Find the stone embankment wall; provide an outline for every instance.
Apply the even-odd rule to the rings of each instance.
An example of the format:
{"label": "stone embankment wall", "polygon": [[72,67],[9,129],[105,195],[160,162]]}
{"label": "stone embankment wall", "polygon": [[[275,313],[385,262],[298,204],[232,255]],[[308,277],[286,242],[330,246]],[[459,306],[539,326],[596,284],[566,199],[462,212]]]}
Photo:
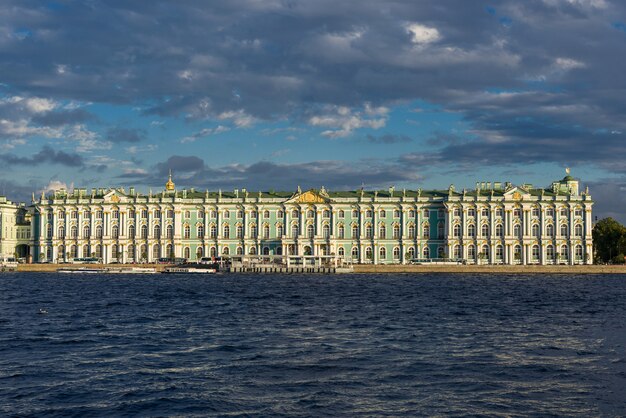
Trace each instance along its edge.
{"label": "stone embankment wall", "polygon": [[626,265],[576,265],[572,266],[562,265],[553,266],[545,265],[538,265],[534,266],[524,265],[508,265],[504,266],[492,265],[371,265],[354,265],[354,273],[479,273],[502,274],[626,274]]}

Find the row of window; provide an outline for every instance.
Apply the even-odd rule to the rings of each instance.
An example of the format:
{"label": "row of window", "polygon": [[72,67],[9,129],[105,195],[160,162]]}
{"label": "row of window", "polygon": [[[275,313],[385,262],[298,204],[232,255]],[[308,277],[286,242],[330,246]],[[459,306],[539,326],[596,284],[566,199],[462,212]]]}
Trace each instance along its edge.
{"label": "row of window", "polygon": [[[388,239],[386,225],[380,225],[378,232],[378,239]],[[400,225],[394,225],[392,229],[392,239],[401,239]],[[315,225],[308,225],[306,229],[306,236],[312,239],[315,235]],[[555,226],[549,223],[546,227],[546,236],[555,237]],[[583,227],[580,223],[574,226],[574,236],[583,237]],[[244,238],[244,226],[238,225],[235,230],[235,238]],[[482,237],[488,237],[490,233],[490,226],[484,223],[480,230]],[[203,238],[205,233],[204,225],[197,225],[196,230],[196,238]],[[462,227],[457,223],[453,228],[453,238],[461,237]],[[91,238],[91,226],[83,226],[82,237],[86,239]],[[373,226],[369,224],[365,226],[365,238],[373,238]],[[322,238],[330,238],[330,225],[322,225]],[[337,229],[337,239],[345,239],[345,227],[341,224]],[[504,225],[498,224],[495,228],[495,236],[504,237]],[[255,224],[249,227],[249,236],[256,239],[259,233]],[[467,227],[467,236],[476,237],[476,226],[472,224]],[[102,238],[104,228],[100,225],[96,225],[94,238]],[[191,239],[191,226],[185,225],[183,229],[183,238]],[[119,238],[119,225],[113,225],[111,229],[111,238]],[[142,225],[140,229],[140,238],[148,238],[148,225]],[[209,238],[218,238],[217,226],[211,225],[209,232]],[[407,238],[415,238],[415,225],[409,225],[407,229]],[[513,225],[513,236],[522,237],[522,229],[520,225]],[[569,227],[564,223],[560,228],[560,235],[565,237],[569,236]],[[128,237],[132,239],[136,238],[136,229],[134,225],[130,225],[128,229]],[[173,238],[174,230],[173,225],[167,225],[165,238]],[[224,225],[222,238],[230,238],[231,230],[230,225]],[[156,224],[153,228],[153,237],[161,238],[161,226]],[[430,226],[425,224],[422,228],[422,236],[430,239]],[[531,235],[539,238],[540,226],[536,224],[531,227]],[[270,227],[266,225],[262,229],[262,238],[270,239]],[[439,224],[437,228],[438,239],[444,239],[444,224]],[[78,227],[73,225],[70,229],[70,238],[78,238]],[[300,236],[300,229],[299,225],[293,225],[291,231],[293,237]],[[57,238],[65,238],[66,230],[64,226],[59,226]],[[359,227],[355,225],[352,228],[352,238],[359,238]],[[282,237],[284,230],[282,225],[277,225],[276,230],[276,236]],[[47,227],[47,238],[52,238],[52,227],[49,223]]]}
{"label": "row of window", "polygon": [[[540,208],[536,207],[531,208],[531,217],[540,217]],[[522,215],[522,208],[513,208],[513,217],[520,218]],[[546,208],[545,213],[545,217],[554,217],[555,212],[553,208]],[[503,217],[504,212],[503,208],[495,208],[495,217]],[[483,208],[480,212],[482,217],[489,217],[491,211],[487,208]],[[461,208],[455,207],[453,211],[453,217],[461,217]],[[583,212],[581,208],[574,208],[574,216],[578,217],[582,217]],[[477,212],[474,208],[470,208],[467,212],[468,217],[475,217]],[[559,212],[562,217],[568,217],[568,208],[561,208]]]}
{"label": "row of window", "polygon": [[[566,244],[559,247],[548,245],[546,249],[546,259],[551,260],[569,260],[569,248]],[[490,247],[486,245],[478,248],[470,244],[467,248],[467,258],[471,260],[483,259],[490,260]],[[146,260],[148,247],[144,244],[138,247],[129,244],[126,249],[128,258],[135,260]],[[171,257],[173,248],[171,243],[164,247],[156,243],[152,248],[152,258],[157,259],[162,256]],[[94,256],[102,259],[102,245],[96,245],[93,249],[88,245],[83,245],[82,252],[83,257]],[[74,258],[79,257],[79,247],[73,244],[66,255],[64,246],[58,246],[58,257],[62,258],[67,255]],[[496,245],[494,253],[495,260],[504,260],[504,249],[503,245]],[[540,261],[540,249],[539,245],[532,245],[531,250],[531,260]],[[574,250],[574,258],[582,261],[584,254],[582,245],[575,245]],[[522,260],[522,246],[516,245],[513,249],[513,260]],[[457,259],[464,259],[461,246],[457,245],[453,247],[453,257]],[[121,257],[118,245],[111,245],[111,258],[116,259]],[[391,253],[393,260],[400,260],[401,256],[400,247],[394,247]],[[379,247],[378,260],[387,260],[387,248]],[[366,247],[365,252],[365,260],[373,260],[373,247]],[[430,248],[426,245],[421,252],[421,258],[431,258]],[[351,250],[351,257],[355,260],[359,259],[359,248],[354,246]],[[416,258],[415,248],[411,247],[407,250],[406,257],[410,259]],[[446,258],[445,251],[443,247],[438,247],[437,258]],[[183,252],[183,257],[189,259],[191,255],[190,247],[184,247]],[[297,247],[289,245],[288,250],[289,255],[297,255]],[[204,251],[202,247],[198,247],[195,254],[198,259],[204,256]],[[213,257],[218,256],[217,247],[211,247],[208,254]],[[337,251],[338,257],[345,257],[345,251],[344,247],[338,247]],[[230,249],[226,245],[219,255],[230,255]],[[235,255],[243,255],[243,247],[238,246],[235,251]],[[255,246],[249,248],[248,254],[253,255],[258,254]],[[311,247],[305,247],[303,255],[311,255]],[[270,255],[269,247],[264,247],[261,254]],[[275,255],[282,255],[282,247],[276,247]],[[52,249],[50,246],[47,251],[48,259],[52,259]]]}

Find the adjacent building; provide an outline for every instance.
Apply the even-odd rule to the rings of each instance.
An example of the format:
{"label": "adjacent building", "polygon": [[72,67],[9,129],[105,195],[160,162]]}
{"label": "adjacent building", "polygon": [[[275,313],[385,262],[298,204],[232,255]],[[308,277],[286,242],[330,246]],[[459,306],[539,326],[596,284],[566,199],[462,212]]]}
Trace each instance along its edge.
{"label": "adjacent building", "polygon": [[418,260],[449,259],[473,263],[498,264],[592,264],[592,201],[588,191],[579,191],[579,182],[569,175],[546,188],[495,182],[480,182],[471,190],[457,190],[451,185],[447,190],[363,190],[330,192],[324,188],[289,192],[265,192],[241,190],[211,192],[192,189],[178,190],[170,177],[163,191],[139,195],[134,188],[62,190],[33,199],[30,250],[34,260],[56,262],[79,257],[96,257],[108,262],[151,262],[161,258],[183,257],[192,260],[205,256],[270,255],[332,255],[358,263],[405,263]]}
{"label": "adjacent building", "polygon": [[0,257],[15,257],[22,258],[27,262],[32,241],[31,238],[31,229],[30,214],[24,204],[13,203],[4,196],[0,196]]}

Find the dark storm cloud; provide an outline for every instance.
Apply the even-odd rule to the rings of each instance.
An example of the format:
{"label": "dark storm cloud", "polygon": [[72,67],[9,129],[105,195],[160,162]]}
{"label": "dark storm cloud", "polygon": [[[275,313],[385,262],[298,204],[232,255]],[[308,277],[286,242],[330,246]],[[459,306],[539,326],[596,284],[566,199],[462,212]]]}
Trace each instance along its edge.
{"label": "dark storm cloud", "polygon": [[[362,161],[352,164],[347,164],[342,161],[317,161],[304,163],[284,164],[262,161],[247,165],[241,164],[217,167],[209,167],[199,158],[192,156],[172,156],[168,160],[156,165],[155,175],[133,173],[121,176],[118,178],[128,178],[128,184],[142,184],[152,186],[159,186],[163,184],[171,167],[174,174],[174,182],[181,187],[194,187],[215,190],[219,188],[226,190],[233,188],[247,188],[251,190],[267,190],[269,184],[275,190],[295,190],[299,185],[303,188],[318,188],[322,186],[336,190],[357,189],[363,185],[367,188],[384,187],[403,182],[413,182],[417,185],[420,178],[414,171],[407,171],[402,165],[382,163],[378,161]],[[363,170],[362,166],[367,166],[368,170]]]}
{"label": "dark storm cloud", "polygon": [[69,110],[62,110],[52,111],[40,114],[36,114],[32,116],[31,121],[38,125],[53,126],[58,126],[88,122],[96,119],[94,115],[83,109],[73,109]]}
{"label": "dark storm cloud", "polygon": [[34,0],[5,0],[0,7],[0,25],[8,32],[0,46],[2,81],[18,94],[101,103],[141,104],[148,113],[192,119],[212,119],[236,110],[260,119],[305,118],[327,105],[360,106],[367,102],[386,105],[420,99],[463,114],[472,131],[465,144],[445,146],[440,156],[492,163],[544,161],[563,162],[577,157],[574,150],[603,147],[608,141],[611,152],[590,152],[585,159],[599,166],[615,163],[626,150],[626,146],[600,132],[626,132],[624,93],[626,89],[626,36],[619,23],[626,21],[626,3],[612,0],[447,1],[444,6],[434,1],[334,1],[240,0],[210,3],[201,0],[133,2],[118,1],[68,2],[53,10]]}
{"label": "dark storm cloud", "polygon": [[145,130],[141,129],[136,129],[117,127],[107,129],[106,138],[107,140],[114,143],[119,143],[123,142],[132,143],[140,142],[146,138],[146,134]]}
{"label": "dark storm cloud", "polygon": [[46,145],[37,153],[30,157],[20,157],[10,153],[0,154],[0,160],[9,165],[26,165],[26,166],[46,164],[58,164],[70,167],[81,167],[85,164],[83,158],[77,154],[70,154],[63,151],[56,151],[50,146]]}

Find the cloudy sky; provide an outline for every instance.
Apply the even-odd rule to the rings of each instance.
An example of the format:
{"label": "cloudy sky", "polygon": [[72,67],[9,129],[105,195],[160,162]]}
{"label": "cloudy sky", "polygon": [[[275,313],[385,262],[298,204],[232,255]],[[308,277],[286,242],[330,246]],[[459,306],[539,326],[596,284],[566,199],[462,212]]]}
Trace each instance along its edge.
{"label": "cloudy sky", "polygon": [[129,1],[125,0],[3,0],[0,6],[0,192],[15,200],[28,199],[31,193],[57,187],[137,186],[142,191],[161,189],[171,168],[178,186],[230,190],[234,188],[289,190],[324,186],[330,190],[387,187],[426,188],[473,187],[476,181],[508,181],[546,186],[563,175],[566,166],[591,189],[598,217],[612,216],[626,222],[626,2],[615,0],[512,0],[508,1],[330,0]]}

